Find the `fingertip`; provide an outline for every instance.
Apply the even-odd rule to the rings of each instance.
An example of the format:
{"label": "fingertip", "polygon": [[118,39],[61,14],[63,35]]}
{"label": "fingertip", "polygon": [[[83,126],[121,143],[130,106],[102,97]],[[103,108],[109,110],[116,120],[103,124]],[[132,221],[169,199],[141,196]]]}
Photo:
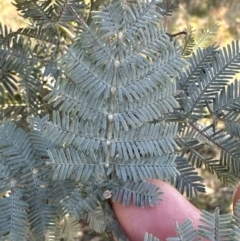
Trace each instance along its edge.
{"label": "fingertip", "polygon": [[113,208],[119,223],[130,240],[131,241],[136,241],[143,240],[145,232],[150,233],[157,237],[161,240],[165,240],[166,238],[171,237],[177,236],[175,226],[176,220],[180,225],[190,217],[196,229],[198,225],[201,212],[195,207],[187,200],[173,187],[167,183],[160,180],[151,180],[155,185],[159,186],[164,193],[161,197],[164,201],[160,201],[158,206],[150,208],[141,208],[137,207],[132,204],[128,207],[124,207],[124,206],[116,202],[113,203]]}
{"label": "fingertip", "polygon": [[237,202],[240,198],[240,184],[239,182],[235,189],[233,195],[233,209],[234,209],[237,203]]}

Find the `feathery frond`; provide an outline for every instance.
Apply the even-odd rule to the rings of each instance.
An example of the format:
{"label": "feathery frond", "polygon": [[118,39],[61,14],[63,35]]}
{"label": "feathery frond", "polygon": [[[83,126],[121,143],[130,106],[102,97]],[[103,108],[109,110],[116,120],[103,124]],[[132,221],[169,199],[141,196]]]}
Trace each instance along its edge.
{"label": "feathery frond", "polygon": [[99,193],[99,188],[95,189],[94,187],[88,187],[85,185],[81,184],[80,188],[75,188],[72,192],[70,196],[66,196],[61,202],[68,212],[69,213],[73,215],[78,219],[83,219],[86,212],[93,212],[98,206],[99,208],[99,201],[102,201],[103,197],[100,198]]}
{"label": "feathery frond", "polygon": [[211,65],[211,63],[217,53],[217,51],[216,47],[212,46],[203,49],[198,48],[196,51],[192,53],[192,56],[187,59],[187,60],[189,64],[189,68],[185,71],[187,72],[182,72],[180,73],[180,77],[177,78],[177,88],[183,90],[187,90],[187,88],[191,83],[196,82],[196,81],[199,77],[199,76],[204,70],[207,66]]}
{"label": "feathery frond", "polygon": [[102,159],[97,159],[93,151],[90,151],[90,156],[87,156],[81,153],[82,152],[79,153],[73,149],[69,149],[67,148],[66,150],[60,149],[55,149],[51,151],[48,151],[48,153],[52,162],[55,167],[53,178],[53,180],[62,180],[69,179],[69,178],[77,181],[82,180],[86,181],[92,176],[99,180],[101,175],[102,177],[105,173],[102,163],[99,161]]}
{"label": "feathery frond", "polygon": [[236,42],[232,42],[232,46],[228,45],[227,49],[223,47],[223,50],[219,50],[214,56],[214,58],[210,65],[207,66],[204,70],[198,77],[195,83],[192,83],[188,88],[188,95],[183,95],[183,106],[187,113],[196,113],[201,115],[205,113],[203,108],[206,106],[206,103],[213,101],[217,93],[221,91],[229,82],[235,75],[237,73],[239,73],[239,69],[240,65],[239,60],[240,53],[239,48],[239,43],[237,40]]}
{"label": "feathery frond", "polygon": [[160,178],[166,180],[170,177],[174,177],[179,173],[175,166],[174,162],[176,158],[176,155],[162,155],[162,156],[147,158],[136,159],[128,160],[130,159],[122,160],[116,160],[113,165],[109,166],[107,174],[111,174],[124,181],[131,180],[135,182],[139,180],[145,180],[151,178]]}
{"label": "feathery frond", "polygon": [[73,1],[59,0],[55,1],[52,5],[52,1],[48,0],[43,2],[38,0],[34,1],[26,0],[28,1],[18,0],[14,0],[15,2],[13,3],[24,18],[28,19],[29,18],[33,20],[39,25],[42,27],[46,24],[45,28],[46,28],[50,27],[56,23],[62,24],[67,26],[68,28],[70,24],[66,25],[66,24],[70,22],[75,20],[74,15],[73,17],[71,10],[70,12],[69,7],[73,8],[78,12],[86,6],[80,1],[77,3]]}
{"label": "feathery frond", "polygon": [[186,58],[187,57],[191,56],[194,52],[193,50],[194,50],[195,43],[194,32],[193,28],[190,26],[186,28],[185,31],[187,33],[184,39],[183,43],[182,52],[182,56]]}
{"label": "feathery frond", "polygon": [[43,240],[45,239],[47,235],[52,236],[54,236],[56,229],[56,211],[53,205],[47,203],[47,201],[50,197],[50,189],[47,187],[42,187],[45,183],[40,181],[39,178],[35,178],[35,183],[32,184],[32,188],[30,192],[29,193],[29,201],[28,199],[29,207],[29,216],[30,228],[34,238],[38,241]]}
{"label": "feathery frond", "polygon": [[194,32],[195,32],[191,26],[185,29],[186,35],[183,42],[182,55],[182,56],[186,58],[189,57],[196,52],[197,49],[201,48],[201,49],[210,47],[209,46],[209,43],[211,43],[212,38],[215,36],[219,26],[216,23],[212,22],[205,28],[200,30],[200,32],[197,32],[195,35]]}
{"label": "feathery frond", "polygon": [[104,6],[103,5],[101,13],[100,11],[92,11],[94,24],[99,25],[99,31],[103,34],[101,35],[105,38],[112,36],[113,36],[119,32],[123,26],[124,11],[123,4],[121,1],[116,1],[116,2],[108,6]]}
{"label": "feathery frond", "polygon": [[161,241],[159,239],[155,237],[151,234],[145,233],[144,240],[145,241]]}
{"label": "feathery frond", "polygon": [[240,90],[239,81],[239,80],[235,79],[234,82],[230,83],[224,88],[223,88],[219,94],[216,94],[216,98],[214,99],[212,109],[212,113],[210,114],[213,114],[220,120],[224,121],[226,125],[227,128],[229,122],[230,121],[237,121],[239,118],[240,95],[239,90]]}
{"label": "feathery frond", "polygon": [[210,40],[215,36],[217,31],[219,27],[217,23],[211,22],[207,27],[207,28],[201,30],[199,34],[196,36],[194,49],[196,49],[200,47],[203,48],[203,47],[207,47],[206,44],[209,44]]}
{"label": "feathery frond", "polygon": [[200,237],[198,235],[197,230],[195,230],[193,225],[192,221],[188,219],[185,222],[180,225],[177,223],[175,224],[176,228],[176,230],[178,237],[167,238],[166,241],[201,241]]}
{"label": "feathery frond", "polygon": [[155,8],[156,8],[155,1],[149,1],[147,2],[143,1],[141,2],[138,0],[136,4],[134,3],[129,6],[126,6],[126,23],[127,21],[126,30],[126,36],[131,40],[131,36],[135,35],[137,29],[138,32],[138,29],[149,24],[150,25],[154,25],[158,23],[160,18],[162,18],[162,15],[158,12],[157,12]]}
{"label": "feathery frond", "polygon": [[70,196],[76,185],[74,181],[72,180],[59,180],[55,182],[54,181],[53,186],[51,192],[50,197],[53,201],[53,205],[55,206],[57,214],[62,218],[64,218],[68,213],[65,207],[61,202],[65,197]]}
{"label": "feathery frond", "polygon": [[6,36],[2,41],[1,44],[0,57],[1,83],[8,92],[9,94],[13,96],[13,92],[18,90],[17,89],[17,80],[16,76],[13,72],[20,72],[28,62],[28,58],[27,57],[28,53],[24,45],[23,39],[21,38],[17,38],[13,39],[9,44],[9,40],[6,40]]}
{"label": "feathery frond", "polygon": [[25,228],[27,222],[28,214],[27,216],[28,207],[28,203],[23,200],[27,199],[29,195],[27,194],[26,190],[15,188],[13,187],[9,195],[4,197],[0,199],[0,239],[1,241],[8,240],[14,240],[24,241],[26,237]]}
{"label": "feathery frond", "polygon": [[113,189],[113,195],[112,200],[114,201],[118,200],[117,201],[125,206],[129,206],[131,202],[132,199],[134,204],[134,205],[142,207],[152,207],[157,205],[160,200],[159,195],[163,193],[154,184],[148,183],[144,181],[140,181],[135,183],[129,181],[125,183],[124,183]]}
{"label": "feathery frond", "polygon": [[97,207],[94,211],[88,212],[86,214],[84,219],[88,222],[90,227],[97,232],[101,232],[105,231],[106,225],[105,220],[105,216],[103,211],[101,207]]}
{"label": "feathery frond", "polygon": [[78,220],[73,216],[65,216],[62,220],[61,227],[62,225],[62,236],[64,240],[65,241],[71,241],[77,238],[80,231],[80,226]]}
{"label": "feathery frond", "polygon": [[[203,166],[226,184],[234,185],[240,173],[239,132],[239,81],[230,82],[240,70],[240,59],[239,42],[235,41],[221,50],[213,46],[202,48],[218,27],[214,24],[210,25],[209,30],[203,30],[197,38],[190,27],[183,44],[165,33],[162,20],[163,16],[169,16],[178,4],[178,0],[148,1],[142,0],[124,1],[116,0],[110,1],[98,11],[90,12],[88,24],[85,22],[84,1],[67,0],[45,1],[15,0],[14,4],[24,18],[30,20],[30,26],[13,32],[0,24],[0,92],[1,116],[12,114],[11,118],[24,117],[29,114],[41,117],[29,117],[27,133],[7,119],[2,120],[0,127],[0,191],[8,194],[0,198],[0,240],[25,240],[26,234],[37,241],[75,238],[77,219],[86,219],[95,230],[101,231],[115,225],[107,225],[110,219],[105,215],[109,198],[126,206],[132,204],[143,207],[156,206],[161,199],[162,190],[146,180],[154,178],[172,182],[179,191],[190,197],[204,191],[201,180],[193,166],[199,168]],[[234,216],[219,216],[218,210],[214,215],[203,213],[199,234],[212,240],[219,240],[225,238],[220,229],[224,230],[232,241],[239,238],[238,206]],[[197,233],[193,228],[191,222],[187,221],[180,226],[176,225],[178,236],[167,240],[199,240]],[[199,148],[206,145],[214,146],[222,151],[219,160],[200,154]],[[213,124],[203,125],[201,118],[212,117]],[[48,116],[44,101],[52,104]],[[225,123],[223,130],[218,128],[217,121]],[[147,234],[146,241],[159,240]],[[43,101],[41,97],[43,91],[48,92]],[[44,89],[45,83],[48,89]]]}
{"label": "feathery frond", "polygon": [[11,165],[11,171],[15,173],[14,176],[19,178],[33,169],[38,168],[42,163],[35,163],[35,156],[33,150],[32,144],[29,140],[28,136],[26,134],[23,130],[17,128],[16,125],[9,120],[4,120],[3,124],[0,127],[0,152],[4,157],[6,165]]}
{"label": "feathery frond", "polygon": [[216,209],[213,215],[205,211],[202,211],[202,213],[200,221],[203,223],[199,225],[199,232],[200,236],[205,238],[211,241],[226,239],[230,240],[234,240],[233,237],[234,234],[232,222],[232,215],[230,214],[220,215],[219,212],[219,208],[216,208]]}
{"label": "feathery frond", "polygon": [[45,161],[49,160],[49,157],[46,151],[54,149],[55,146],[56,148],[56,143],[53,142],[53,141],[46,138],[44,138],[43,134],[45,129],[46,129],[49,124],[49,115],[47,115],[41,118],[39,117],[30,117],[28,118],[28,122],[31,128],[31,132],[29,133],[30,139],[32,143],[37,156]]}
{"label": "feathery frond", "polygon": [[191,198],[198,195],[198,192],[205,192],[205,187],[202,183],[197,183],[203,180],[202,179],[197,173],[194,168],[186,159],[179,157],[178,157],[175,162],[177,166],[177,170],[178,170],[180,174],[179,174],[174,178],[172,179],[172,183],[176,188],[178,190],[183,194],[185,192],[186,196]]}

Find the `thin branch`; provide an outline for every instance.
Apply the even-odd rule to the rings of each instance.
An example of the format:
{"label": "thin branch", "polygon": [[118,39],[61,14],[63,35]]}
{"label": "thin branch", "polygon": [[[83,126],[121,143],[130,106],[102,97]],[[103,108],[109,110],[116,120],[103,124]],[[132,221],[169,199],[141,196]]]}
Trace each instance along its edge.
{"label": "thin branch", "polygon": [[200,130],[193,122],[189,122],[189,125],[194,129],[208,140],[221,149],[230,154],[230,152],[220,144],[215,141],[210,137],[212,136],[207,135],[204,131]]}

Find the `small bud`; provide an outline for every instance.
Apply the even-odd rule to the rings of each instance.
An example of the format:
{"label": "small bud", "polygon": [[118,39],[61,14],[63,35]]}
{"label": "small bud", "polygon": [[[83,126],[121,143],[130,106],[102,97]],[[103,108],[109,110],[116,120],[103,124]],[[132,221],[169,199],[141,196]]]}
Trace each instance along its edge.
{"label": "small bud", "polygon": [[35,167],[32,171],[34,175],[38,173],[38,169],[36,168]]}
{"label": "small bud", "polygon": [[111,87],[111,93],[114,94],[116,93],[116,88],[115,87]]}
{"label": "small bud", "polygon": [[114,61],[114,65],[117,69],[118,68],[120,64],[121,63],[117,60]]}
{"label": "small bud", "polygon": [[118,34],[118,39],[120,39],[120,41],[123,37],[123,33],[120,31]]}
{"label": "small bud", "polygon": [[109,114],[111,115],[108,115],[108,120],[111,122],[113,119],[113,115]]}
{"label": "small bud", "polygon": [[103,195],[104,199],[110,199],[112,196],[112,192],[108,190],[104,191]]}
{"label": "small bud", "polygon": [[106,144],[109,146],[111,143],[112,142],[108,140],[107,142],[106,140]]}

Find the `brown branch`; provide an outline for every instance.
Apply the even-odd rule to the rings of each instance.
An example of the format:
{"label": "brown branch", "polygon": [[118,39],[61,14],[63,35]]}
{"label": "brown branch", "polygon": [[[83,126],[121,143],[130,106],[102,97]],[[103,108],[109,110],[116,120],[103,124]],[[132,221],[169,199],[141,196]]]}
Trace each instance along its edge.
{"label": "brown branch", "polygon": [[187,35],[187,32],[186,31],[182,31],[174,34],[169,33],[165,33],[171,38],[181,35]]}

